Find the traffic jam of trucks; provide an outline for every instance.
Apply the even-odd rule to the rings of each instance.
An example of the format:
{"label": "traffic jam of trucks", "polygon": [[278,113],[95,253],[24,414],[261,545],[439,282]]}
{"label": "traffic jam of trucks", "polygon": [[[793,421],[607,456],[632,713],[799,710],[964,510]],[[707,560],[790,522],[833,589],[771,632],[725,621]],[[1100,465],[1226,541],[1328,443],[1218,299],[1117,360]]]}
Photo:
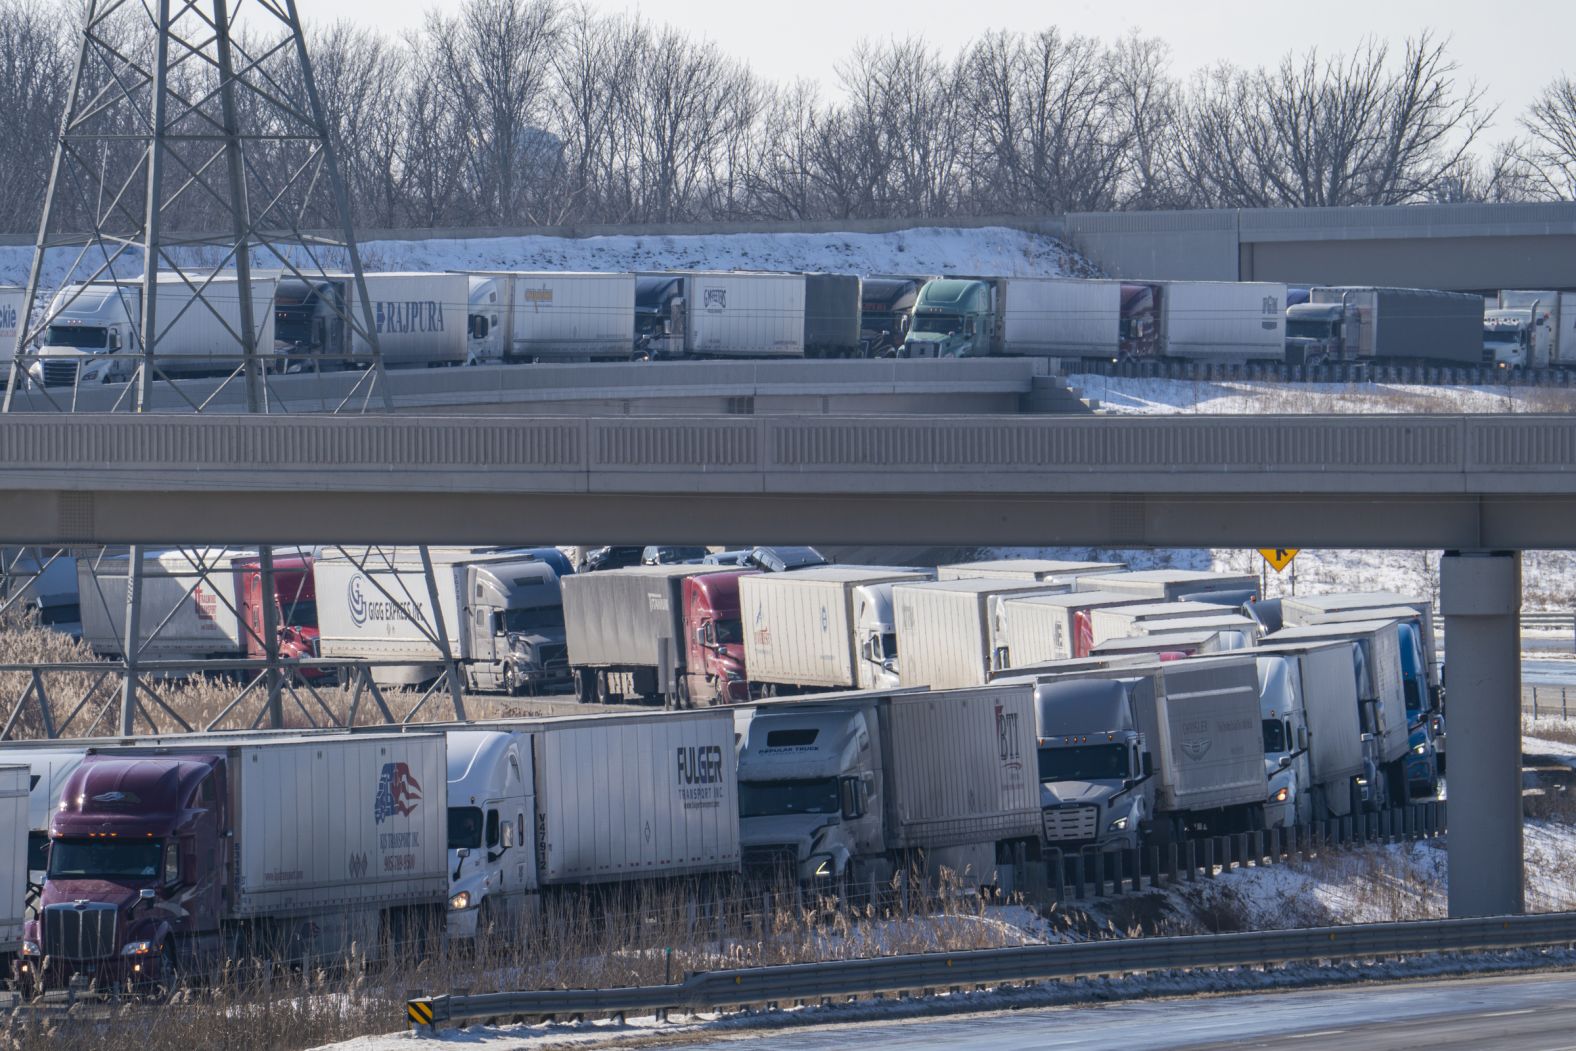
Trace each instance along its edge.
{"label": "traffic jam of trucks", "polygon": [[[1014,276],[873,275],[702,270],[628,273],[480,270],[439,272],[367,272],[360,286],[350,275],[329,273],[310,280],[288,273],[258,272],[251,281],[252,344],[266,366],[288,373],[367,366],[374,343],[386,367],[687,359],[1044,357],[1067,363],[1156,362],[1313,367],[1337,365],[1421,365],[1539,370],[1576,368],[1576,292],[1507,289],[1494,294],[1363,286],[1302,286],[1277,283]],[[19,378],[45,388],[128,381],[139,365],[142,280],[74,284],[55,291],[25,349]],[[159,369],[167,375],[226,375],[238,366],[231,334],[240,330],[243,310],[234,273],[214,272],[195,285],[163,279],[156,283]],[[26,319],[22,289],[0,287],[0,340],[7,377],[18,324]]]}
{"label": "traffic jam of trucks", "polygon": [[[349,945],[416,945],[435,934],[463,942],[526,922],[546,895],[684,878],[742,879],[860,900],[905,872],[1010,888],[1027,862],[1348,817],[1437,796],[1444,748],[1443,686],[1431,603],[1389,592],[1294,596],[1261,605],[1253,575],[1128,569],[1117,563],[995,560],[926,568],[836,565],[796,552],[751,551],[750,565],[719,565],[702,549],[648,549],[651,564],[577,572],[558,549],[369,549],[317,548],[272,556],[273,618],[264,617],[262,558],[252,549],[146,551],[141,631],[146,652],[177,658],[256,656],[270,618],[285,664],[319,653],[340,663],[367,660],[390,685],[423,685],[453,660],[471,691],[571,691],[584,704],[648,704],[654,710],[413,726],[405,732],[246,733],[0,744],[0,834],[16,842],[0,927],[16,981],[40,990],[78,981],[155,996],[177,975],[240,951],[284,951],[297,960],[331,957]],[[77,561],[84,640],[109,657],[124,647],[126,557]]]}

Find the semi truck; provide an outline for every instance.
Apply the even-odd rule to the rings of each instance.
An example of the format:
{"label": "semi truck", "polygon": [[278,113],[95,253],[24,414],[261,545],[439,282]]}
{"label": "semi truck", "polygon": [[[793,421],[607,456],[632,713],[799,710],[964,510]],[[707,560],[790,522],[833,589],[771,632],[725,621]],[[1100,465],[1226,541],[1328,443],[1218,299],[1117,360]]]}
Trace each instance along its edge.
{"label": "semi truck", "polygon": [[[472,348],[472,317],[486,306],[487,287],[478,281],[475,295],[485,302],[473,304],[472,279],[461,273],[365,272],[364,279],[379,351],[386,366],[457,365],[480,360],[482,341]],[[365,366],[371,359],[372,346],[364,330],[365,318],[353,276],[341,273],[309,278],[281,277],[274,299],[272,333],[280,366],[287,369],[341,368],[353,365]]]}
{"label": "semi truck", "polygon": [[1161,662],[1142,667],[1123,666],[1066,674],[1037,674],[1026,678],[1034,687],[1045,844],[1063,851],[1136,848],[1152,835],[1165,843],[1197,833],[1219,833],[1262,828],[1268,792],[1256,662],[1251,654],[1219,660]]}
{"label": "semi truck", "polygon": [[1085,591],[1110,591],[1126,593],[1155,602],[1173,602],[1196,595],[1229,593],[1256,596],[1259,589],[1259,579],[1253,574],[1237,574],[1175,569],[1117,572],[1077,578],[1074,590]]}
{"label": "semi truck", "polygon": [[1547,290],[1503,290],[1498,295],[1497,302],[1499,310],[1524,312],[1530,324],[1531,336],[1529,343],[1532,363],[1565,367],[1576,365],[1576,293]]}
{"label": "semi truck", "polygon": [[926,579],[922,571],[889,568],[827,565],[747,577],[740,583],[740,604],[744,629],[744,661],[755,692],[761,696],[833,690],[890,689],[898,685],[903,664],[893,608],[893,585]]}
{"label": "semi truck", "polygon": [[[418,548],[392,548],[320,553],[312,566],[322,657],[383,662],[370,669],[374,681],[409,686],[436,679],[452,655],[469,689],[519,694],[567,687],[570,680],[560,579],[552,564],[534,557],[481,553],[469,548],[429,548],[439,608],[435,612]],[[436,615],[441,614],[451,654],[442,653]]]}
{"label": "semi truck", "polygon": [[[1270,812],[1280,805],[1283,817],[1294,817],[1297,823],[1346,816],[1377,804],[1374,789],[1379,773],[1375,742],[1365,732],[1352,643],[1338,640],[1330,642],[1268,644],[1253,651],[1260,662],[1261,706],[1265,729],[1266,768],[1270,778]],[[1273,661],[1284,661],[1284,674],[1271,674]],[[1276,800],[1280,786],[1289,788],[1289,799]]]}
{"label": "semi truck", "polygon": [[[272,597],[280,657],[288,661],[321,657],[312,556],[301,552],[281,553],[273,557],[274,584]],[[233,560],[239,604],[242,656],[253,659],[266,659],[266,612],[260,559],[241,556]],[[303,678],[320,679],[324,673],[311,669],[301,671]]]}
{"label": "semi truck", "polygon": [[[31,382],[48,387],[128,381],[141,364],[142,281],[138,279],[67,285],[54,296],[34,359],[27,366]],[[231,372],[239,366],[243,354],[236,334],[242,332],[240,287],[233,277],[217,276],[192,286],[173,273],[159,273],[156,284],[156,367],[166,375]],[[255,350],[267,362],[274,352],[274,279],[257,276],[250,282]]]}
{"label": "semi truck", "polygon": [[1475,367],[1482,362],[1484,301],[1479,295],[1416,289],[1341,286],[1311,288],[1308,302],[1286,309],[1286,358],[1289,364],[1318,365],[1335,362],[1356,362],[1376,364],[1432,362]]}
{"label": "semi truck", "polygon": [[898,648],[903,657],[899,667],[901,685],[942,689],[981,686],[988,682],[992,671],[1009,666],[1001,606],[1006,599],[1024,594],[1066,591],[1066,586],[1036,582],[973,578],[960,580],[900,583],[892,591]]}
{"label": "semi truck", "polygon": [[689,272],[678,274],[642,275],[637,284],[637,351],[653,358],[722,357],[746,358],[855,357],[861,353],[860,279],[857,275],[736,272]]}
{"label": "semi truck", "polygon": [[472,362],[630,360],[634,354],[636,281],[634,274],[552,272],[475,271],[469,274],[471,287],[470,358]]}
{"label": "semi truck", "polygon": [[78,587],[77,561],[67,549],[0,547],[0,602],[16,603],[22,608],[35,611],[40,625],[79,638],[81,634],[81,617]]}
{"label": "semi truck", "polygon": [[1121,285],[1120,355],[1127,358],[1243,362],[1281,362],[1285,355],[1286,285],[1267,282],[1167,281],[1159,282],[1128,282]]}
{"label": "semi truck", "polygon": [[1092,615],[1097,609],[1144,603],[1143,597],[1127,592],[1103,591],[1075,591],[1070,593],[1005,596],[1001,604],[1001,617],[1009,667],[1020,667],[1053,661],[1087,657],[1094,642]]}
{"label": "semi truck", "polygon": [[1264,637],[1264,644],[1347,641],[1355,644],[1359,654],[1357,678],[1364,707],[1364,732],[1371,735],[1375,743],[1374,759],[1383,780],[1382,798],[1398,802],[1408,798],[1404,761],[1410,747],[1410,724],[1406,708],[1402,665],[1400,624],[1393,619],[1283,628]]}
{"label": "semi truck", "polygon": [[996,559],[938,566],[936,576],[938,580],[981,578],[1008,580],[1036,581],[1053,584],[1071,584],[1076,578],[1125,570],[1125,564],[1117,563],[1037,559]]}
{"label": "semi truck", "polygon": [[8,965],[22,946],[29,880],[29,800],[31,771],[27,765],[0,764],[0,965]]}
{"label": "semi truck", "polygon": [[1540,319],[1533,309],[1486,309],[1483,318],[1483,346],[1482,363],[1506,369],[1545,368],[1549,365],[1549,338],[1540,324]]}
{"label": "semi truck", "polygon": [[725,710],[673,713],[631,713],[473,724],[446,730],[448,757],[448,930],[451,938],[472,938],[494,926],[514,925],[537,912],[543,895],[558,889],[738,872],[740,858],[738,802],[733,715]]}
{"label": "semi truck", "polygon": [[1116,356],[1119,344],[1121,286],[1117,282],[1030,277],[1003,278],[945,278],[927,282],[916,300],[911,327],[900,353],[903,357],[928,358],[1019,355],[1110,359]]}
{"label": "semi truck", "polygon": [[628,699],[682,708],[694,705],[738,703],[749,699],[748,648],[741,640],[740,585],[752,575],[739,571],[718,572],[715,566],[680,564],[627,567],[565,578],[564,599],[569,663],[577,697],[583,703],[617,703]]}
{"label": "semi truck", "polygon": [[914,307],[919,293],[928,278],[879,276],[864,278],[861,289],[861,339],[863,355],[868,358],[893,357],[904,341],[910,328]]}
{"label": "semi truck", "polygon": [[264,738],[91,751],[71,775],[51,824],[48,867],[36,918],[28,922],[14,976],[26,991],[62,987],[78,976],[100,991],[168,992],[179,973],[210,973],[226,960],[275,959],[291,965],[344,959],[353,949],[370,961],[404,954],[430,936],[441,940],[449,882],[445,855],[446,781],[444,737],[440,734],[404,733]]}
{"label": "semi truck", "polygon": [[1032,691],[1024,685],[953,691],[880,691],[761,702],[740,718],[738,765],[740,834],[747,877],[788,879],[822,892],[866,898],[914,865],[934,877],[944,866],[972,885],[990,882],[1000,866],[1032,851],[1041,825],[1035,776]]}

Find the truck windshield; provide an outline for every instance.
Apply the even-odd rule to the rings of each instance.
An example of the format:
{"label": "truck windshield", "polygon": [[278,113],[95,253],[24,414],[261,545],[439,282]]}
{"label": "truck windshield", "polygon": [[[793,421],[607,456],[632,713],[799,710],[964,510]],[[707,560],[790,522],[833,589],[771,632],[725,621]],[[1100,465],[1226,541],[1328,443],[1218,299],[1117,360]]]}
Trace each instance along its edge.
{"label": "truck windshield", "polygon": [[107,344],[107,328],[97,326],[51,325],[48,330],[46,345],[53,347],[65,347],[81,349],[103,349]]}
{"label": "truck windshield", "polygon": [[505,630],[510,633],[525,633],[564,629],[565,625],[562,606],[545,606],[523,609],[509,609],[504,612],[503,617]]}
{"label": "truck windshield", "polygon": [[50,846],[48,876],[52,879],[102,879],[107,880],[152,878],[159,874],[164,844],[159,840],[123,841],[107,840],[55,839]]}
{"label": "truck windshield", "polygon": [[1484,332],[1483,340],[1485,347],[1518,347],[1521,341],[1519,333],[1512,330]]}
{"label": "truck windshield", "polygon": [[714,621],[715,638],[718,645],[742,645],[743,639],[742,621],[735,619]]}
{"label": "truck windshield", "polygon": [[961,317],[954,315],[929,315],[914,318],[910,331],[918,333],[952,334],[961,330],[963,322]]}
{"label": "truck windshield", "polygon": [[317,627],[317,613],[314,599],[286,599],[282,609],[282,620],[286,626],[313,628]]}
{"label": "truck windshield", "polygon": [[756,781],[739,781],[740,817],[751,817],[796,814],[834,814],[840,811],[837,782],[832,778],[810,780]]}
{"label": "truck windshield", "polygon": [[1042,747],[1039,751],[1039,776],[1042,783],[1071,781],[1123,780],[1129,776],[1128,749],[1123,743],[1070,747]]}
{"label": "truck windshield", "polygon": [[1280,719],[1262,719],[1264,747],[1265,754],[1276,754],[1288,751],[1285,729],[1285,725]]}
{"label": "truck windshield", "polygon": [[481,848],[484,823],[482,809],[474,807],[449,807],[448,812],[448,849],[477,849]]}
{"label": "truck windshield", "polygon": [[1331,323],[1322,320],[1300,319],[1288,319],[1286,323],[1286,337],[1291,338],[1299,338],[1320,340],[1329,338],[1331,334]]}

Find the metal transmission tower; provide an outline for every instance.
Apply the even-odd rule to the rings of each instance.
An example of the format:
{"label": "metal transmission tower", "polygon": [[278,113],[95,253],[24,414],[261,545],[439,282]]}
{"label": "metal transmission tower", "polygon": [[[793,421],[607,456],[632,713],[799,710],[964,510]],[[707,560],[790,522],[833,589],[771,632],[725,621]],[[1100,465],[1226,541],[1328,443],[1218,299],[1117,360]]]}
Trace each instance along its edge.
{"label": "metal transmission tower", "polygon": [[[278,336],[271,292],[283,281],[322,334],[299,364],[363,367],[367,370],[341,405],[389,405],[372,305],[368,298],[346,194],[293,0],[90,0],[54,157],[27,287],[30,304],[46,286],[61,290],[31,324],[21,325],[4,405],[72,409],[81,384],[130,379],[116,409],[202,411],[213,397],[191,398],[171,378],[200,371],[245,383],[249,410],[263,413],[281,408],[267,382]],[[20,390],[31,369],[35,384]]]}
{"label": "metal transmission tower", "polygon": [[[291,411],[268,381],[278,367],[364,369],[334,412],[391,409],[376,323],[324,108],[315,84],[295,0],[89,0],[67,106],[58,136],[26,291],[34,316],[21,325],[0,411],[77,411],[79,391],[87,384],[122,384],[111,411],[204,412],[231,383],[245,384],[247,412]],[[303,687],[323,713],[333,716],[311,681],[280,665],[280,607],[265,600],[259,624],[245,624],[234,590],[216,579],[232,572],[228,555],[193,549],[180,551],[162,586],[175,588],[176,604],[200,597],[211,615],[235,618],[242,636],[267,652],[260,669],[239,660],[207,667],[250,679],[210,728],[256,691],[268,698],[253,724],[282,725],[285,692],[315,722],[297,687]],[[174,615],[172,607],[145,611],[145,551],[133,545],[126,556],[124,605],[101,589],[105,550],[93,551],[93,593],[80,599],[123,610],[120,733],[135,733],[139,716],[151,724],[144,697],[184,728],[193,728],[160,697],[149,677],[182,669],[151,657]],[[7,737],[32,699],[50,736],[102,709],[103,664],[76,682],[81,699],[62,722],[52,717],[42,671],[35,667],[0,730]],[[442,617],[429,557],[423,550],[435,642],[446,672],[407,714],[408,720],[446,680],[457,716],[464,717],[461,680]],[[395,717],[364,666],[337,671],[355,680],[352,721],[364,689],[386,719]],[[256,558],[263,596],[276,595],[274,550],[264,545]],[[10,561],[45,569],[61,552],[38,551]],[[197,387],[184,381],[198,374],[221,379]],[[35,309],[45,290],[55,290],[44,310]],[[369,547],[361,565],[377,561]]]}

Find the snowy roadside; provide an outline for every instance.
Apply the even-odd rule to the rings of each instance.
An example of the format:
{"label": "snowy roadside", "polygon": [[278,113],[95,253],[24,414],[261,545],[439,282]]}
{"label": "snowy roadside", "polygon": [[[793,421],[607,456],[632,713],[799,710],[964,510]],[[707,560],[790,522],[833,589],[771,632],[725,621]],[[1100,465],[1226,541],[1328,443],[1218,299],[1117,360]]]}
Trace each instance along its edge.
{"label": "snowy roadside", "polygon": [[1265,381],[1201,381],[1112,377],[1089,374],[1068,375],[1068,384],[1079,389],[1084,397],[1098,400],[1102,409],[1118,415],[1218,414],[1222,415],[1299,414],[1468,413],[1518,413],[1564,411],[1576,400],[1576,393],[1556,389],[1478,386],[1445,387],[1366,383],[1339,384],[1313,383],[1284,384]]}

